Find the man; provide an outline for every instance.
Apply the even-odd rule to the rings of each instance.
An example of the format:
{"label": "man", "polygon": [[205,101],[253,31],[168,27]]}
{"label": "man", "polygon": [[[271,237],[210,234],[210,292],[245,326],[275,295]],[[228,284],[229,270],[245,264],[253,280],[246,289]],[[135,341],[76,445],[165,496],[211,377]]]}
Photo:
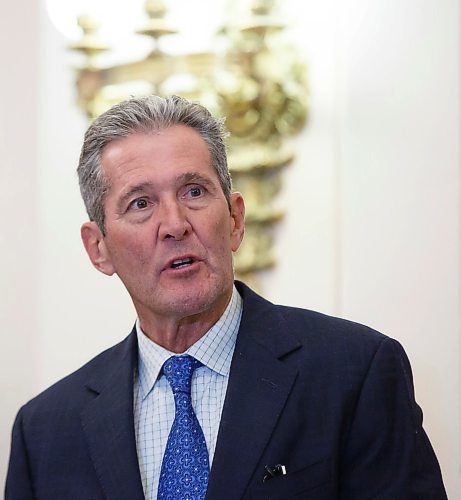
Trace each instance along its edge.
{"label": "man", "polygon": [[82,225],[82,240],[93,265],[105,275],[117,274],[129,291],[138,316],[134,330],[124,341],[105,352],[25,405],[16,418],[6,490],[6,499],[90,499],[133,500],[161,498],[254,499],[446,499],[438,463],[422,426],[422,414],[414,399],[410,367],[404,351],[397,342],[367,327],[305,310],[275,306],[233,279],[232,253],[238,249],[244,234],[244,203],[241,195],[231,191],[222,124],[202,107],[177,97],[163,99],[155,96],[123,102],[96,119],[86,134],[78,168],[81,190],[90,220]]}

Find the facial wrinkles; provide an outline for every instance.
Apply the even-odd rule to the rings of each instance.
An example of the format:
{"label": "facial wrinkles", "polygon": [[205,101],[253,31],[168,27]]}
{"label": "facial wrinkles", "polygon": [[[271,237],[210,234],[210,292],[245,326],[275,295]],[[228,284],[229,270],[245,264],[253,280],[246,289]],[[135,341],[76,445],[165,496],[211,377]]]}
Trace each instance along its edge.
{"label": "facial wrinkles", "polygon": [[[140,182],[142,183],[132,185],[123,190],[122,194],[117,202],[117,211],[121,213],[125,210],[127,204],[130,202],[131,198],[135,198],[138,196],[151,194],[156,192],[157,188],[156,184],[149,182]],[[175,189],[178,190],[187,185],[197,183],[206,188],[210,194],[215,195],[219,187],[215,185],[212,180],[195,172],[187,172],[177,177],[174,183]]]}
{"label": "facial wrinkles", "polygon": [[[193,220],[189,222],[190,230],[183,239],[170,238],[162,240],[158,238],[158,233],[160,221],[153,216],[150,221],[145,223],[150,226],[150,237],[146,240],[143,231],[139,231],[133,226],[127,234],[123,228],[124,247],[132,254],[132,259],[139,264],[144,265],[156,275],[160,275],[172,260],[190,256],[207,264],[210,273],[216,272],[216,263],[209,256],[208,240],[202,241],[200,229]],[[213,232],[218,233],[227,222],[227,215],[225,221],[221,218],[208,217],[207,222],[213,226]],[[220,254],[225,252],[226,246],[226,240],[223,236],[214,243],[214,250],[219,249]],[[111,245],[113,251],[118,254],[116,245]],[[185,216],[188,221],[187,208]],[[114,226],[112,229],[119,232]],[[122,226],[126,228],[126,223]],[[107,238],[111,239],[109,234]]]}
{"label": "facial wrinkles", "polygon": [[[134,187],[147,183],[145,176],[151,169],[150,160],[151,150],[147,149],[144,142],[134,151],[124,148],[127,138],[123,138],[112,142],[104,149],[102,157],[102,164],[110,164],[112,173],[110,177],[112,187],[109,192],[108,196],[113,192],[120,192],[127,189],[130,185]],[[204,180],[202,175],[194,170],[198,160],[204,165],[208,165],[215,174],[216,178],[212,181],[207,179],[207,186],[222,190],[217,174],[211,164],[211,156],[207,147],[202,149],[198,158],[197,154],[191,155],[187,141],[175,143],[174,165],[171,164],[171,151],[167,148],[154,148],[156,166],[155,173],[155,183],[152,181],[152,188],[159,184],[158,175],[163,171],[167,174],[172,167],[187,171],[176,179],[176,183],[185,182],[192,182],[196,180]],[[169,135],[169,128],[158,132],[155,136]],[[163,169],[159,170],[158,165],[164,165]]]}
{"label": "facial wrinkles", "polygon": [[[221,309],[223,297],[232,285],[232,259],[229,241],[232,224],[230,220],[229,207],[222,191],[218,176],[211,164],[209,152],[193,133],[178,127],[176,136],[165,134],[165,138],[140,136],[121,140],[106,152],[106,173],[110,174],[112,187],[109,193],[106,206],[111,220],[108,225],[107,244],[114,258],[114,266],[146,321],[156,315],[163,317],[197,314],[212,306]],[[163,219],[167,225],[170,214],[174,226],[174,218],[183,216],[190,227],[183,238],[164,238],[168,233],[168,225],[164,226],[163,236],[159,238],[159,225]],[[126,212],[128,205],[137,198],[145,196],[148,203],[152,202],[145,218],[137,216],[143,209]],[[195,266],[188,275],[186,269],[175,271],[171,267],[172,260],[189,258],[204,263]],[[203,186],[205,194],[202,205],[186,194],[188,184]],[[172,207],[182,211],[178,214],[166,212],[162,214],[163,209],[168,210]],[[207,322],[214,313],[206,315]]]}

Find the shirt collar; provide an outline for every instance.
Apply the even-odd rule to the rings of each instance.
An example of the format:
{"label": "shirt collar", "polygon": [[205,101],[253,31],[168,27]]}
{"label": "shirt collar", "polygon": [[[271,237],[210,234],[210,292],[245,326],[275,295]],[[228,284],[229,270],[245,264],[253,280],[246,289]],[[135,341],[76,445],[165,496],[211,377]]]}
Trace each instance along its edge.
{"label": "shirt collar", "polygon": [[[234,285],[231,299],[225,311],[218,321],[195,343],[185,352],[197,359],[205,366],[223,376],[228,376],[243,308],[242,300]],[[142,332],[138,318],[136,322],[136,328],[138,343],[138,351],[139,355],[138,372],[141,398],[144,399],[152,389],[159,376],[163,365],[166,360],[175,354],[162,347],[151,340]]]}

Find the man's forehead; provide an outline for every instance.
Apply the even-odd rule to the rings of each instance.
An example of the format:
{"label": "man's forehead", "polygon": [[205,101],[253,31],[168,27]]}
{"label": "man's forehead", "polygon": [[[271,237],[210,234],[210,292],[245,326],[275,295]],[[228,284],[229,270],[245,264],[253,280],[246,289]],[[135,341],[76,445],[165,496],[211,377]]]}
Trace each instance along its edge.
{"label": "man's forehead", "polygon": [[173,125],[149,129],[141,130],[133,130],[128,132],[124,135],[110,139],[103,147],[102,150],[103,154],[107,148],[113,149],[113,147],[119,145],[123,147],[124,143],[139,139],[151,139],[154,143],[163,137],[161,136],[168,136],[175,137],[187,135],[193,135],[202,142],[208,150],[208,145],[200,133],[193,127],[183,124],[176,124]]}
{"label": "man's forehead", "polygon": [[[127,136],[115,139],[104,146],[101,157],[101,167],[104,174],[108,177],[115,175],[121,175],[141,167],[155,167],[160,171],[171,172],[177,168],[191,170],[209,170],[212,177],[215,170],[212,164],[212,157],[208,145],[196,130],[186,126],[179,125],[151,133],[136,132]],[[161,165],[163,160],[166,165]]]}

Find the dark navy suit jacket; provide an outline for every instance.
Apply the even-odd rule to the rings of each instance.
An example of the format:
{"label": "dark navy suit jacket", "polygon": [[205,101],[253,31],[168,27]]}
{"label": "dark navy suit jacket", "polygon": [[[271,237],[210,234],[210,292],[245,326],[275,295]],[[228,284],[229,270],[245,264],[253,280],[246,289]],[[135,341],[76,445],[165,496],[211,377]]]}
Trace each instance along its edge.
{"label": "dark navy suit jacket", "polygon": [[[446,498],[438,463],[422,425],[422,414],[414,399],[411,371],[406,355],[397,342],[364,326],[309,311],[272,305],[241,284],[236,284],[245,302],[209,481],[207,500],[256,499],[340,499],[437,500]],[[6,491],[6,500],[98,500],[140,500],[144,499],[136,451],[133,412],[133,381],[137,360],[137,337],[133,332],[124,341],[105,352],[25,405],[20,411],[15,422]],[[287,473],[263,482],[265,466],[284,465]]]}

